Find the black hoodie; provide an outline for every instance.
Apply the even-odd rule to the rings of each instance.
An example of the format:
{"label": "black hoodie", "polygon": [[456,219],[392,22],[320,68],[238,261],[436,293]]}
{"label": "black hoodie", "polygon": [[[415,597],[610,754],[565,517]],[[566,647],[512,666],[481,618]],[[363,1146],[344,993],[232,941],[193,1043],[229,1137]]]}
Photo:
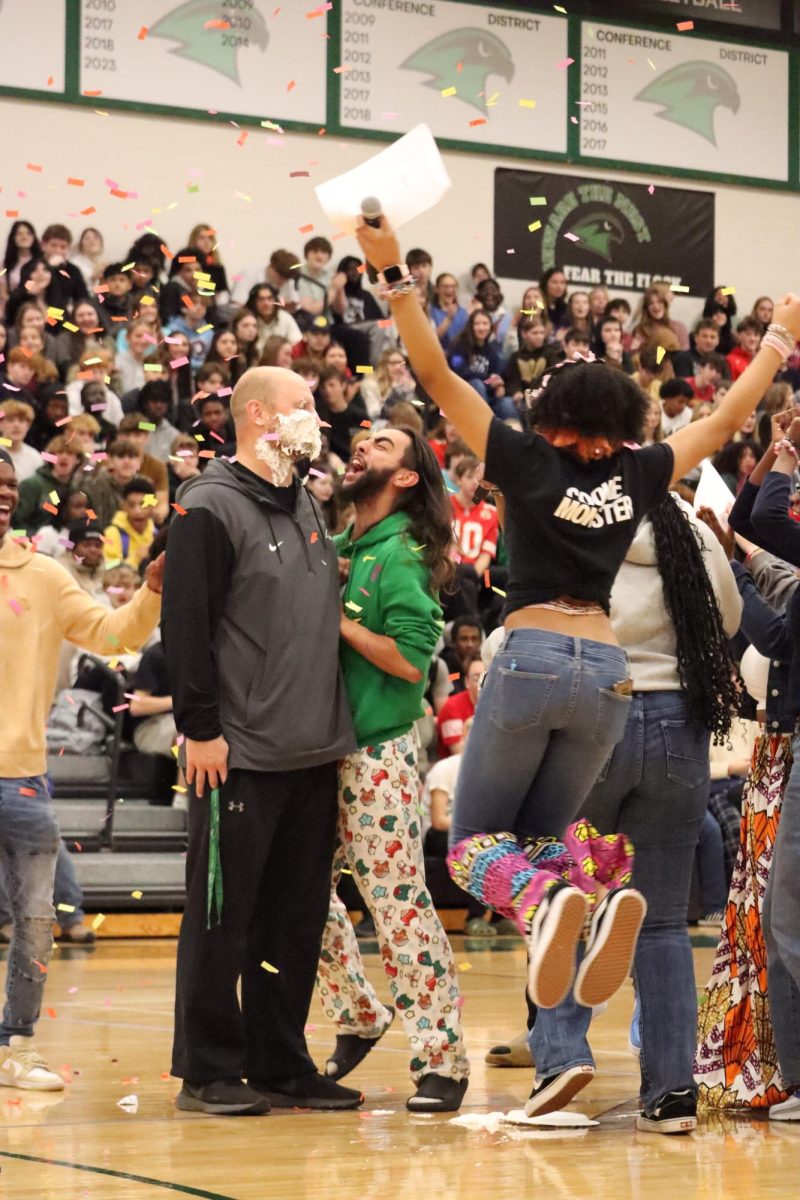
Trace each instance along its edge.
{"label": "black hoodie", "polygon": [[186,737],[204,742],[222,734],[230,746],[229,767],[262,771],[286,771],[311,767],[339,759],[355,748],[350,712],[343,687],[338,658],[340,607],[337,552],[315,503],[297,479],[290,490],[274,488],[240,465],[213,459],[201,477],[187,481],[178,494],[179,509],[171,524],[164,585],[162,628],[177,728]]}

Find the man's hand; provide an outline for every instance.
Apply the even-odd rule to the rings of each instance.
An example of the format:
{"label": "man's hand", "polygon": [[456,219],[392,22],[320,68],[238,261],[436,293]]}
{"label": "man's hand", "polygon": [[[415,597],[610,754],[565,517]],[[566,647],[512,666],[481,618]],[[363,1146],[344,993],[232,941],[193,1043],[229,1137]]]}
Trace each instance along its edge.
{"label": "man's hand", "polygon": [[196,796],[202,797],[207,787],[211,789],[217,788],[226,781],[228,772],[227,767],[229,748],[224,737],[220,736],[209,741],[195,741],[185,738],[186,762],[186,779],[189,786],[195,781]]}
{"label": "man's hand", "polygon": [[717,516],[710,508],[700,506],[695,515],[710,528],[722,546],[729,560],[733,559],[734,555],[735,541],[734,531],[729,528],[727,532],[723,529]]}
{"label": "man's hand", "polygon": [[150,563],[145,572],[145,581],[148,587],[155,593],[161,595],[163,590],[163,582],[165,563],[165,552],[162,551],[156,559]]}

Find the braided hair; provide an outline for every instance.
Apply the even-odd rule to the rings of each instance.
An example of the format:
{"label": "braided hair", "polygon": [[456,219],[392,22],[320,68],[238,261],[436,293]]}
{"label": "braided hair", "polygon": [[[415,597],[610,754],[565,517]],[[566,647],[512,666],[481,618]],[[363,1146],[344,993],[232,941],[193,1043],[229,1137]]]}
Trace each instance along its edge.
{"label": "braided hair", "polygon": [[665,602],[675,630],[678,672],[691,720],[709,729],[715,745],[723,744],[729,733],[739,702],[738,675],[732,659],[717,600],[703,560],[703,545],[700,537],[672,495],[668,494],[649,514]]}

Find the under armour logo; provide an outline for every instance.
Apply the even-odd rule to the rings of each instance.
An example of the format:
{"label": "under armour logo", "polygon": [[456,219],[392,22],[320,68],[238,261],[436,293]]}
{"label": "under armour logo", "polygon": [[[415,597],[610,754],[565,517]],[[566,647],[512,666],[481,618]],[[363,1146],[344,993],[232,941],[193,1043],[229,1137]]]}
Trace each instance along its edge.
{"label": "under armour logo", "polygon": [[230,812],[238,811],[240,813],[244,811],[244,803],[242,802],[237,803],[231,800],[228,803],[227,807]]}

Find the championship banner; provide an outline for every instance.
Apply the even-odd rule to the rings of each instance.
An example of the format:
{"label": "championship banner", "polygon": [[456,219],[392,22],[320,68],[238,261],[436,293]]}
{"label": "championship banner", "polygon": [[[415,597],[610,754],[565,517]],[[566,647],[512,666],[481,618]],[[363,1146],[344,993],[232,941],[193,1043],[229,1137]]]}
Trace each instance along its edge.
{"label": "championship banner", "polygon": [[570,284],[590,287],[600,283],[615,289],[643,291],[653,278],[669,279],[681,292],[703,297],[714,287],[715,195],[709,192],[595,180],[570,175],[499,168],[495,172],[494,243],[495,275],[534,282],[549,268],[562,267]]}

